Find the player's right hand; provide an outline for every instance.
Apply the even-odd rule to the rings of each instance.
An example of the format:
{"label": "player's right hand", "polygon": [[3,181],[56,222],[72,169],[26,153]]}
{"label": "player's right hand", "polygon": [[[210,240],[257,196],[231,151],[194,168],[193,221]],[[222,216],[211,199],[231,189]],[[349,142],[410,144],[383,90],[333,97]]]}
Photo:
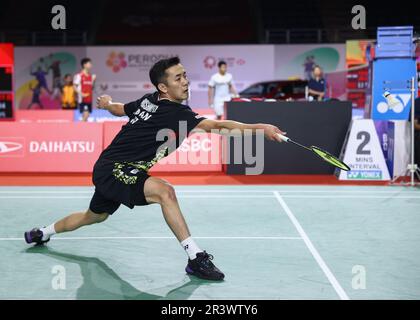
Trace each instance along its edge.
{"label": "player's right hand", "polygon": [[100,109],[104,109],[110,104],[111,104],[112,99],[111,96],[107,95],[101,95],[101,96],[97,98],[97,107]]}
{"label": "player's right hand", "polygon": [[262,129],[264,129],[264,134],[267,140],[275,141],[282,142],[282,141],[277,134],[286,135],[287,132],[281,130],[277,127],[273,125],[269,124],[261,124],[259,128]]}

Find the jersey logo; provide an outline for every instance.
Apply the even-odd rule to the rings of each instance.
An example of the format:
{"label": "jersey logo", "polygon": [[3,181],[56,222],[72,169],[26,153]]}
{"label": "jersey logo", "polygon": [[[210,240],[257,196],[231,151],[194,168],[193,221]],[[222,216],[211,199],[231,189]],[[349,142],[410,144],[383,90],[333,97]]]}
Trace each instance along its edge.
{"label": "jersey logo", "polygon": [[151,113],[155,113],[158,108],[158,106],[152,103],[147,99],[144,99],[141,103],[141,108],[142,108],[147,111]]}

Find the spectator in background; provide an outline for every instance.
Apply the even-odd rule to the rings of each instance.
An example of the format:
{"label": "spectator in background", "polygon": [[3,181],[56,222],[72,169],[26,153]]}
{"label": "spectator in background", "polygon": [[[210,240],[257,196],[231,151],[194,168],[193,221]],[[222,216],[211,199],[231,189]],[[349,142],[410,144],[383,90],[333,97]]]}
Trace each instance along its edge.
{"label": "spectator in background", "polygon": [[76,92],[74,86],[73,87],[72,77],[70,74],[66,74],[64,78],[64,85],[62,88],[62,94],[61,99],[62,105],[62,109],[76,109],[77,104],[76,97]]}
{"label": "spectator in background", "polygon": [[320,66],[316,65],[313,68],[312,74],[312,78],[310,79],[308,83],[309,99],[311,101],[315,100],[317,101],[321,101],[324,99],[326,87],[326,83],[324,78],[322,76],[322,70]]}
{"label": "spectator in background", "polygon": [[96,75],[92,74],[91,75],[92,63],[90,58],[83,58],[81,61],[82,70],[74,76],[74,85],[76,92],[78,96],[79,110],[82,115],[82,121],[87,121],[92,110],[93,89]]}
{"label": "spectator in background", "polygon": [[231,74],[226,72],[227,70],[227,65],[225,61],[219,61],[218,66],[219,69],[217,73],[212,76],[208,84],[208,99],[210,108],[214,109],[218,121],[222,118],[224,111],[224,103],[231,100],[231,93],[234,97],[238,97],[236,90],[233,83],[233,78]]}

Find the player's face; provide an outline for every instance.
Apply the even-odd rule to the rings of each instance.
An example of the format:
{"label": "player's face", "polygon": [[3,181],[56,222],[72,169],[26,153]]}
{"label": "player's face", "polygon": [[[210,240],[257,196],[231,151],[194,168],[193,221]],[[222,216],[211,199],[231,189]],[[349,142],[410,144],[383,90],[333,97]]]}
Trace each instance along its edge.
{"label": "player's face", "polygon": [[88,62],[84,64],[84,69],[87,69],[85,70],[90,71],[92,68],[92,63],[90,62]]}
{"label": "player's face", "polygon": [[222,64],[219,68],[219,73],[223,75],[225,74],[227,70],[227,66],[224,64]]}
{"label": "player's face", "polygon": [[167,75],[167,82],[165,86],[168,96],[177,101],[183,101],[188,99],[189,95],[188,91],[189,83],[184,67],[180,64],[168,68],[166,71]]}

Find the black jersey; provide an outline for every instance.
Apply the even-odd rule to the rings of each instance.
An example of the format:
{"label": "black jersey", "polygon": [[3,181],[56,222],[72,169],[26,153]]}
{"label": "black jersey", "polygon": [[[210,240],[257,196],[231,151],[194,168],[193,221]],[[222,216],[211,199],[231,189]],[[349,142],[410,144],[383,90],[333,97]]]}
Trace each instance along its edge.
{"label": "black jersey", "polygon": [[108,147],[102,152],[94,167],[93,174],[93,182],[98,192],[104,197],[118,203],[123,203],[131,208],[135,205],[146,204],[142,192],[144,182],[147,177],[147,172],[154,164],[177,148],[191,131],[205,118],[192,111],[189,106],[167,100],[158,100],[158,91],[152,94],[148,94],[137,100],[124,105],[124,110],[129,118],[128,123],[124,125]]}

